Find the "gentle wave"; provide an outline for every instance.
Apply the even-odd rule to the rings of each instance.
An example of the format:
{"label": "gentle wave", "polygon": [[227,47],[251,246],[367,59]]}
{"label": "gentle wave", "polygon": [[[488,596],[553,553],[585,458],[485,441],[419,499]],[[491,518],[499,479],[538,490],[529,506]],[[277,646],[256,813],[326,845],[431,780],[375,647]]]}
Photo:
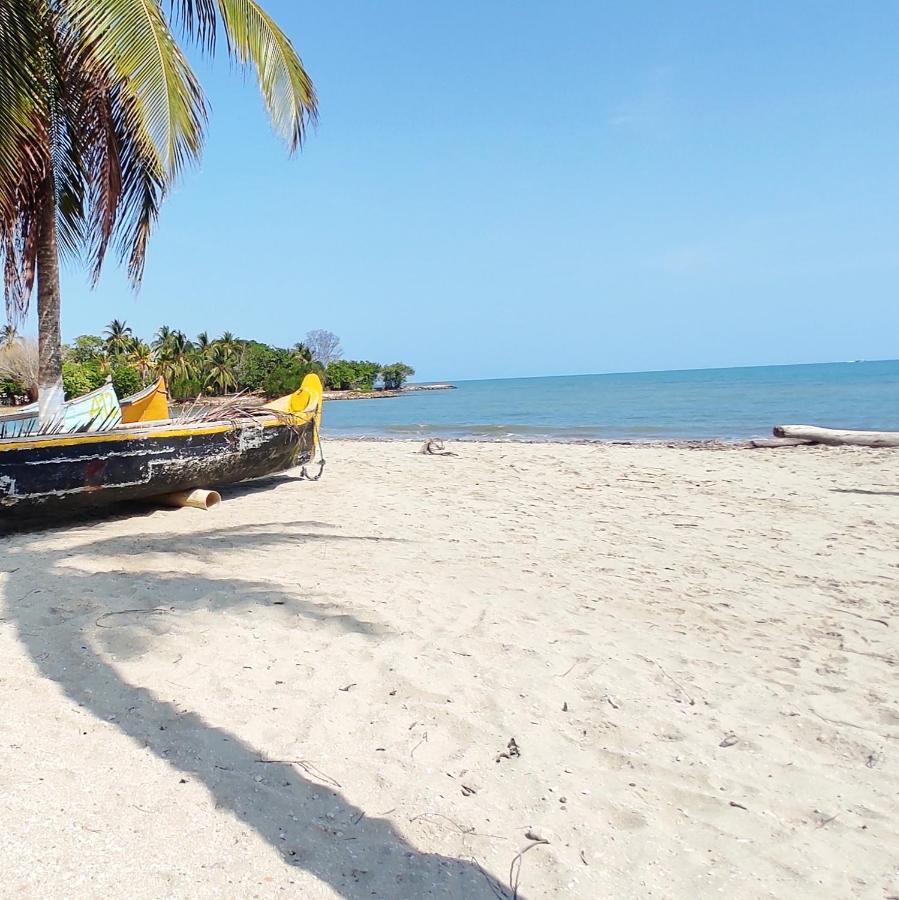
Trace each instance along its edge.
{"label": "gentle wave", "polygon": [[[406,440],[410,439],[451,438],[456,440],[511,442],[608,442],[612,441],[649,442],[664,440],[691,440],[696,439],[686,434],[671,435],[670,430],[650,427],[629,430],[626,434],[612,433],[593,427],[565,427],[549,428],[538,426],[495,424],[490,425],[431,423],[427,424],[402,424],[386,426],[380,429],[362,428],[323,429],[325,437],[339,438],[344,437]],[[717,439],[730,440],[739,440],[737,435]]]}

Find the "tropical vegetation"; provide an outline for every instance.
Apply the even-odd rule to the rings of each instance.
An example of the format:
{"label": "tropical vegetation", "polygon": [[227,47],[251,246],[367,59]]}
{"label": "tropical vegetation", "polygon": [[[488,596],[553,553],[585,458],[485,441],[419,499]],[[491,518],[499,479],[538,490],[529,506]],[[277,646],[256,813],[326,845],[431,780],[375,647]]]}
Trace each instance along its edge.
{"label": "tropical vegetation", "polygon": [[[269,116],[291,152],[301,146],[308,125],[318,114],[314,87],[289,39],[254,0],[17,0],[1,0],[0,5],[0,266],[9,318],[24,317],[36,281],[39,340],[39,386],[42,399],[57,397],[64,368],[60,329],[60,259],[85,262],[96,282],[109,247],[115,248],[135,287],[141,282],[149,239],[162,202],[186,165],[200,158],[207,115],[205,95],[172,26],[202,51],[212,53],[221,34],[232,60],[254,70]],[[193,380],[187,339],[157,351],[157,363],[183,383]],[[132,348],[129,334],[112,324],[104,336],[106,358],[122,366]],[[221,387],[231,384],[220,352],[215,379]]]}
{"label": "tropical vegetation", "polygon": [[[123,321],[113,320],[100,335],[81,335],[62,349],[62,377],[66,399],[83,395],[111,380],[120,398],[136,392],[162,375],[174,400],[186,400],[201,396],[224,396],[240,392],[258,393],[270,398],[286,395],[297,389],[306,373],[316,372],[332,390],[372,391],[379,387],[390,390],[398,390],[415,371],[403,362],[384,366],[373,362],[327,358],[341,347],[335,335],[311,348],[309,339],[326,333],[321,331],[309,332],[305,339],[285,349],[257,341],[241,339],[228,332],[212,340],[206,331],[192,339],[179,330],[163,325],[149,342],[142,339]],[[36,398],[38,373],[36,344],[10,332],[0,332],[0,399]]]}

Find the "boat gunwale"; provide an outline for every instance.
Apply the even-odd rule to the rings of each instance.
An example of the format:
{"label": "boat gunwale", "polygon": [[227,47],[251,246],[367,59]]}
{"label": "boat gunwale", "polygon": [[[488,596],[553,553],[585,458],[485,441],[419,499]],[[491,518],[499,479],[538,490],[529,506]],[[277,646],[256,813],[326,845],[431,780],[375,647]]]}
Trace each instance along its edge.
{"label": "boat gunwale", "polygon": [[295,414],[269,414],[259,417],[245,417],[238,419],[191,423],[172,420],[162,423],[135,423],[119,425],[105,431],[48,435],[38,435],[22,438],[10,438],[0,439],[0,453],[24,450],[108,442],[121,442],[126,440],[184,437],[223,433],[250,425],[254,425],[267,428],[282,425],[289,427],[298,427],[314,422],[314,411]]}
{"label": "boat gunwale", "polygon": [[164,388],[164,379],[160,375],[155,381],[140,391],[125,398],[119,401],[120,408],[124,409],[133,405],[153,395],[158,391],[162,391],[168,395],[168,391]]}
{"label": "boat gunwale", "polygon": [[5,412],[0,408],[0,427],[7,423],[21,421],[35,417],[38,412],[38,404],[34,403],[18,407],[9,407],[10,411]]}

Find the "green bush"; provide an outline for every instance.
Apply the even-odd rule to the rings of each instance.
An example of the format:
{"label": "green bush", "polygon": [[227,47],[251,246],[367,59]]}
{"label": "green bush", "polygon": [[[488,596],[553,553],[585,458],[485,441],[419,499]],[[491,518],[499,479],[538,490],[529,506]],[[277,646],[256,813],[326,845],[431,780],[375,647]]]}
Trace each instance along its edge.
{"label": "green bush", "polygon": [[27,390],[20,384],[13,380],[0,378],[0,398],[9,401],[16,397],[27,395]]}
{"label": "green bush", "polygon": [[106,355],[106,345],[104,340],[98,336],[90,335],[82,335],[77,337],[71,346],[67,349],[66,358],[77,363],[86,363],[98,360]]}
{"label": "green bush", "polygon": [[275,398],[285,396],[296,391],[307,374],[314,373],[321,375],[322,371],[320,364],[313,362],[306,362],[293,357],[278,364],[269,374],[264,384],[263,389],[268,398]]}
{"label": "green bush", "polygon": [[243,350],[236,372],[237,385],[240,390],[258,391],[264,389],[267,380],[274,370],[281,364],[287,361],[291,355],[289,351],[281,350],[256,342],[250,342]]}
{"label": "green bush", "polygon": [[133,367],[127,364],[122,363],[114,366],[111,375],[114,388],[118,397],[121,399],[138,392],[143,388],[143,381],[139,372]]}
{"label": "green bush", "polygon": [[380,372],[383,382],[385,390],[398,390],[402,388],[405,382],[408,377],[415,374],[415,370],[406,364],[399,362],[382,367]]}
{"label": "green bush", "polygon": [[328,364],[326,375],[328,386],[335,390],[346,390],[369,391],[373,389],[375,380],[382,369],[379,364],[366,361],[336,360]]}
{"label": "green bush", "polygon": [[63,361],[62,368],[63,385],[66,399],[71,399],[89,393],[103,385],[106,379],[96,362],[78,362],[70,357]]}
{"label": "green bush", "polygon": [[267,375],[263,387],[265,395],[269,398],[276,398],[292,393],[297,390],[304,374],[304,367],[299,361],[293,360],[279,362]]}

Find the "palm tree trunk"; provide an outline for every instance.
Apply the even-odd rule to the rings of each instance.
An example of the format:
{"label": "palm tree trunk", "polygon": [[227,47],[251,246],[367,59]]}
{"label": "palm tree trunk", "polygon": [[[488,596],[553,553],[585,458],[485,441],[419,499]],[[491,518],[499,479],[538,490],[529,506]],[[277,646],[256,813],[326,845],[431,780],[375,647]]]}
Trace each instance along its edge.
{"label": "palm tree trunk", "polygon": [[62,359],[60,324],[60,283],[55,211],[55,187],[52,172],[46,182],[41,206],[37,247],[37,299],[39,342],[38,388],[39,392],[39,417],[43,424],[55,418],[64,398],[61,367]]}

